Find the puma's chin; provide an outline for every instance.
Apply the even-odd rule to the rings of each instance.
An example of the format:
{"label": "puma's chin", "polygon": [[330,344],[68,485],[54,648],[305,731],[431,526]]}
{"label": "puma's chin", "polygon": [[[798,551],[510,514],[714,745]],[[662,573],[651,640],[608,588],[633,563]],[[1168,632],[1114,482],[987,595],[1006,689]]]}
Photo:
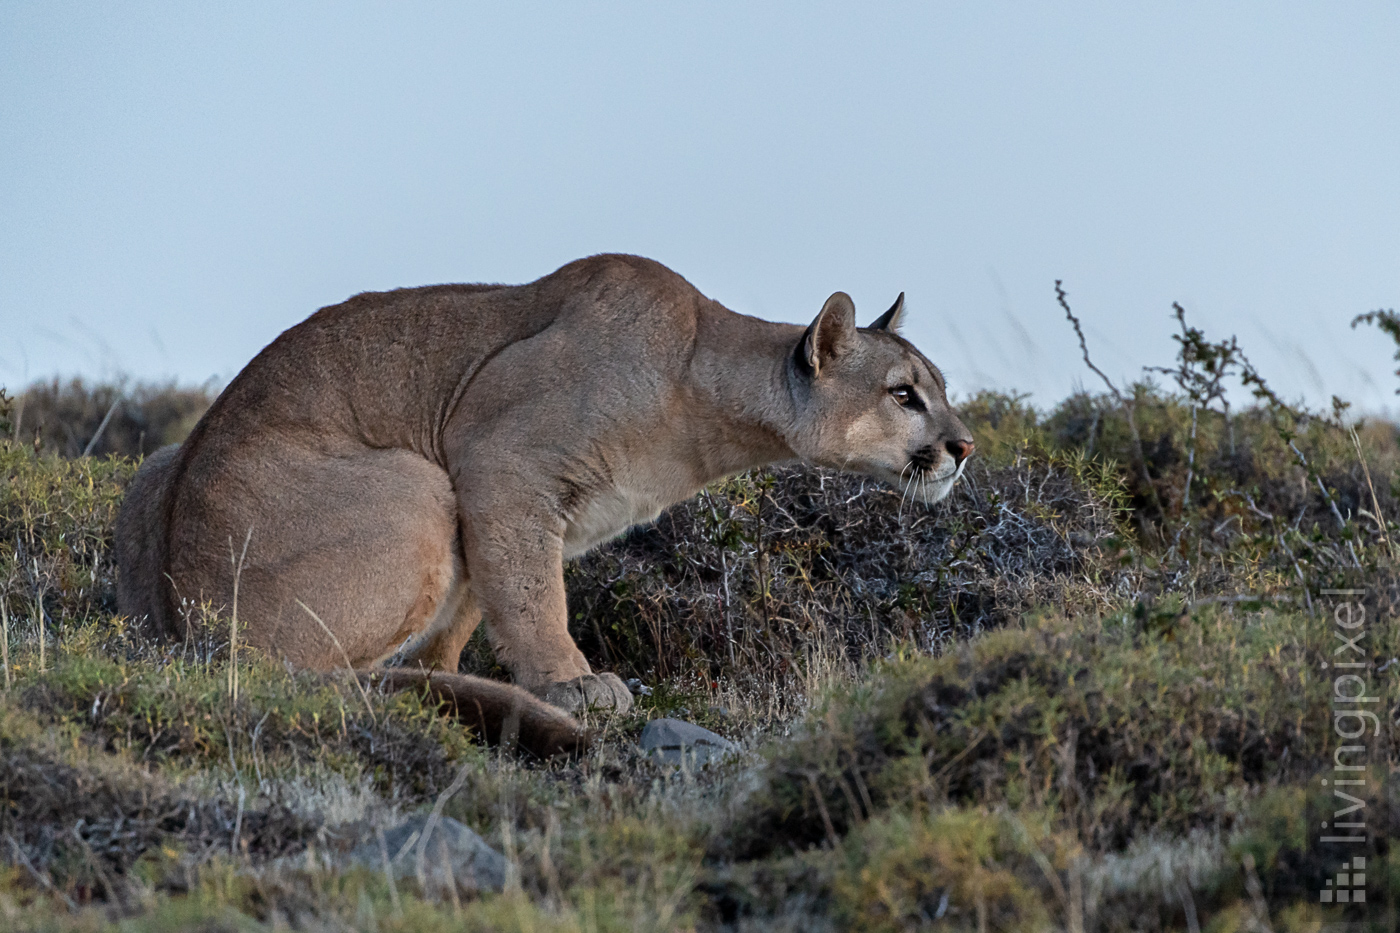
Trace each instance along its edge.
{"label": "puma's chin", "polygon": [[866,471],[871,475],[895,487],[903,497],[930,505],[935,504],[948,496],[963,471],[963,464],[959,464],[956,468],[913,472],[907,469],[901,475],[892,469],[882,466]]}
{"label": "puma's chin", "polygon": [[923,503],[931,505],[943,500],[952,490],[961,471],[957,470],[942,479],[930,477],[921,484],[916,484],[914,492],[916,498]]}

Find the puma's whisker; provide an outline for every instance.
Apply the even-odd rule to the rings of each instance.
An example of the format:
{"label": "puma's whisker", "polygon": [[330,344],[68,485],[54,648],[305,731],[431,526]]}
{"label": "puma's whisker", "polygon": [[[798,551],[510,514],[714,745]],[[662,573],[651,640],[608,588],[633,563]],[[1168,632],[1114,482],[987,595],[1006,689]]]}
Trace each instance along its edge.
{"label": "puma's whisker", "polygon": [[913,485],[915,474],[911,473],[909,480],[906,482],[904,478],[905,474],[915,469],[914,462],[911,460],[901,472],[899,478],[899,487],[901,490],[901,496],[899,505],[897,511],[897,519],[902,519],[903,510],[905,501]]}

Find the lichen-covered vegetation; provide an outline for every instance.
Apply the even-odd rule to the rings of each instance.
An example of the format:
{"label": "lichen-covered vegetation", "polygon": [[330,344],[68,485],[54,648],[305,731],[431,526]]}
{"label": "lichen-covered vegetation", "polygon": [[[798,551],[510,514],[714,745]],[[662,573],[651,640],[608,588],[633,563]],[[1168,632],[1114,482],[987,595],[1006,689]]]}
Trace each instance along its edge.
{"label": "lichen-covered vegetation", "polygon": [[[232,657],[219,626],[198,644],[151,644],[115,613],[111,521],[137,456],[188,431],[209,392],[53,384],[0,401],[0,929],[161,929],[552,930],[1307,930],[1339,917],[1390,930],[1400,877],[1388,843],[1400,830],[1395,798],[1400,657],[1400,437],[1392,424],[1299,409],[1276,396],[1235,343],[1195,330],[1179,312],[1176,361],[1139,384],[1076,395],[1043,412],[1019,396],[987,392],[960,401],[979,453],[950,500],[930,509],[860,478],[786,467],[727,480],[566,569],[575,635],[594,663],[650,687],[632,715],[598,723],[603,739],[581,760],[537,762],[481,746],[416,695],[362,694],[349,679],[292,671],[246,650]],[[1375,844],[1368,903],[1324,913],[1317,893],[1337,867],[1316,836],[1336,805],[1325,784],[1339,746],[1327,665],[1338,649],[1327,590],[1357,590],[1370,622],[1361,652],[1386,740],[1366,763],[1362,796]],[[338,857],[364,832],[438,803],[506,855],[512,867],[505,892],[449,903]],[[670,771],[641,756],[634,742],[648,717],[687,717],[743,744],[744,757],[697,773]],[[463,669],[501,676],[482,638],[464,652]]]}

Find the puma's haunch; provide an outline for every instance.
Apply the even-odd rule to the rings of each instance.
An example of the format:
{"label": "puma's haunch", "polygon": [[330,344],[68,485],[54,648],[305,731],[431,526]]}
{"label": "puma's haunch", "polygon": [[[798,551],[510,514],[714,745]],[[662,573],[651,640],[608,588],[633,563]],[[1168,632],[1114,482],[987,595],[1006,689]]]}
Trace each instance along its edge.
{"label": "puma's haunch", "polygon": [[[616,675],[594,673],[568,633],[562,563],[695,493],[716,478],[765,464],[795,460],[866,473],[932,502],[948,494],[973,446],[968,431],[949,408],[941,373],[894,330],[903,299],[867,329],[856,327],[851,299],[836,292],[808,327],[766,322],[731,312],[655,261],[609,254],[580,260],[528,285],[446,285],[364,294],[320,311],[276,338],[230,383],[184,443],[149,456],[129,489],[117,525],[120,609],[178,637],[204,616],[194,608],[231,606],[237,561],[247,543],[237,590],[241,639],[297,666],[322,670],[375,667],[392,657],[410,671],[375,675],[399,686],[423,685],[490,736],[517,725],[522,743],[546,753],[578,746],[587,738],[573,720],[544,706],[627,708],[632,698]],[[493,648],[520,688],[456,675],[460,651],[484,617]]]}

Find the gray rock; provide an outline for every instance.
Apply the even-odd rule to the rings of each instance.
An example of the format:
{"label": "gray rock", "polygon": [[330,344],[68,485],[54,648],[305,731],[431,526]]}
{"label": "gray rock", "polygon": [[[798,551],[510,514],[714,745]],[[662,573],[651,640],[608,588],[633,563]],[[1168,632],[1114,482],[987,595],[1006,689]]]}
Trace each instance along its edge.
{"label": "gray rock", "polygon": [[[372,835],[349,854],[348,860],[382,872],[387,860],[395,880],[413,880],[419,882],[427,896],[440,898],[450,896],[449,885],[455,885],[460,896],[472,896],[485,891],[499,892],[504,888],[507,866],[506,860],[471,829],[453,818],[442,816],[429,831],[430,814],[422,814],[408,819],[384,833],[382,847],[378,834]],[[426,845],[421,845],[427,830]],[[420,847],[422,854],[420,878]]]}
{"label": "gray rock", "polygon": [[678,719],[663,718],[649,721],[644,728],[639,743],[648,756],[663,763],[696,769],[738,754],[740,750],[739,746],[717,734],[701,727]]}

